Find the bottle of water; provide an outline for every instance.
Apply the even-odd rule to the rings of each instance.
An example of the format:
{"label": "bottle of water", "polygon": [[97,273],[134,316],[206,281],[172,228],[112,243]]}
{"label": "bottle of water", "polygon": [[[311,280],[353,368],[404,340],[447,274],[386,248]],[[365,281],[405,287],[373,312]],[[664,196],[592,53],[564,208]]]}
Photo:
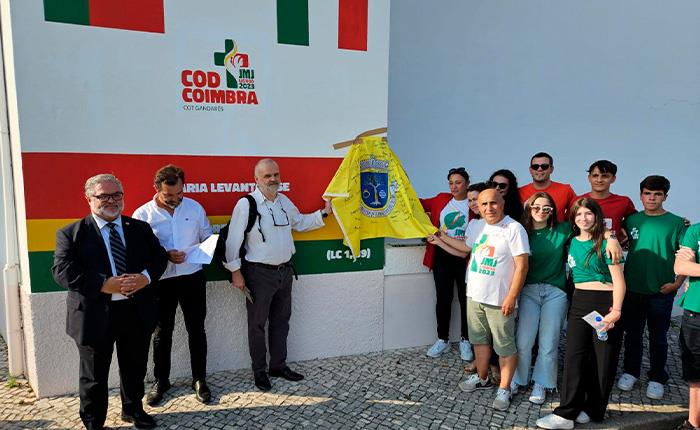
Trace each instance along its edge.
{"label": "bottle of water", "polygon": [[[597,336],[600,341],[607,341],[608,339],[608,335],[607,331],[601,331],[600,329],[596,329]],[[596,316],[595,320],[597,324],[598,323],[602,324],[602,320],[603,320],[602,316]]]}

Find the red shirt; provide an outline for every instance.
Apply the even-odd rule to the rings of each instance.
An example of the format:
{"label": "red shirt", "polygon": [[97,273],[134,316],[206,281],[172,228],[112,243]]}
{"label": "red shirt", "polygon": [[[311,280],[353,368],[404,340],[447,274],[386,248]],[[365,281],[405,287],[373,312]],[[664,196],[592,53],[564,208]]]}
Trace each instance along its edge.
{"label": "red shirt", "polygon": [[622,221],[628,216],[637,212],[633,203],[629,197],[613,194],[603,199],[596,199],[590,196],[590,193],[586,193],[579,197],[589,198],[597,202],[600,206],[602,210],[604,218],[604,223],[606,228],[616,233],[620,237],[621,232],[623,225]]}
{"label": "red shirt", "polygon": [[552,181],[548,187],[544,189],[536,189],[532,183],[531,183],[519,188],[520,197],[523,203],[530,197],[537,192],[545,192],[551,196],[557,208],[557,218],[559,222],[566,220],[568,210],[572,205],[576,199],[576,194],[570,185]]}

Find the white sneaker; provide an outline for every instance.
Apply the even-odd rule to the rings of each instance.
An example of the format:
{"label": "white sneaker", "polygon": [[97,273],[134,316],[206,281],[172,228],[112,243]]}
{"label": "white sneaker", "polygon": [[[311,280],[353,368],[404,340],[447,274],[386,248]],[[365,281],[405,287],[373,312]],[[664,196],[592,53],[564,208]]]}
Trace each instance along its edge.
{"label": "white sneaker", "polygon": [[566,430],[574,428],[574,421],[559,416],[554,414],[550,414],[546,416],[541,418],[536,421],[536,425],[541,428],[551,430],[562,429]]}
{"label": "white sneaker", "polygon": [[472,392],[479,389],[485,389],[492,388],[493,384],[491,383],[490,379],[482,380],[479,377],[477,373],[471,375],[465,380],[460,382],[458,385],[461,390],[465,392]]}
{"label": "white sneaker", "polygon": [[590,422],[591,420],[590,418],[585,411],[581,411],[577,417],[576,416],[575,422],[579,424],[586,424]]}
{"label": "white sneaker", "polygon": [[511,393],[510,389],[499,388],[495,398],[492,405],[493,408],[500,411],[506,411],[510,405]]}
{"label": "white sneaker", "polygon": [[460,354],[461,360],[470,362],[474,360],[474,355],[472,350],[472,346],[468,340],[464,339],[462,339],[459,344]]}
{"label": "white sneaker", "polygon": [[619,379],[617,385],[617,386],[620,390],[627,391],[631,391],[633,387],[637,380],[637,378],[629,374],[625,373],[623,373]]}
{"label": "white sneaker", "polygon": [[531,403],[539,405],[543,404],[546,398],[546,392],[545,388],[541,385],[537,383],[535,383],[532,390],[529,400]]}
{"label": "white sneaker", "polygon": [[664,385],[654,381],[650,381],[647,386],[646,395],[648,398],[658,400],[663,398],[664,392]]}
{"label": "white sneaker", "polygon": [[448,351],[449,347],[449,342],[439,339],[427,350],[426,355],[432,358],[436,358]]}

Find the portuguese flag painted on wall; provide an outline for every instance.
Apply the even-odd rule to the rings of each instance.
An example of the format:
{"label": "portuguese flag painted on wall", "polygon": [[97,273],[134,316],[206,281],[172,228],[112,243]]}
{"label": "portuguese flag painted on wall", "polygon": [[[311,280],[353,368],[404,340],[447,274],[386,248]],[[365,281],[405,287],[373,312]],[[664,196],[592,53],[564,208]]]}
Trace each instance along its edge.
{"label": "portuguese flag painted on wall", "polygon": [[44,15],[46,21],[130,30],[159,33],[164,33],[164,13],[163,0],[44,0]]}

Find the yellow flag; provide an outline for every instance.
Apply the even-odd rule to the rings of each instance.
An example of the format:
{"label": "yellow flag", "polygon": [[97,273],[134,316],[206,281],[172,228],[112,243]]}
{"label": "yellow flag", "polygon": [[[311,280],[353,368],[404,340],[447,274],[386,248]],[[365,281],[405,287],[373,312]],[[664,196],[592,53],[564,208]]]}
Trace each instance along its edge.
{"label": "yellow flag", "polygon": [[353,145],[324,193],[324,198],[331,200],[334,213],[343,233],[345,245],[350,246],[354,259],[358,257],[361,239],[382,237],[403,238],[420,238],[433,233],[437,230],[425,213],[399,161],[384,139],[372,136],[361,138],[362,143]]}

